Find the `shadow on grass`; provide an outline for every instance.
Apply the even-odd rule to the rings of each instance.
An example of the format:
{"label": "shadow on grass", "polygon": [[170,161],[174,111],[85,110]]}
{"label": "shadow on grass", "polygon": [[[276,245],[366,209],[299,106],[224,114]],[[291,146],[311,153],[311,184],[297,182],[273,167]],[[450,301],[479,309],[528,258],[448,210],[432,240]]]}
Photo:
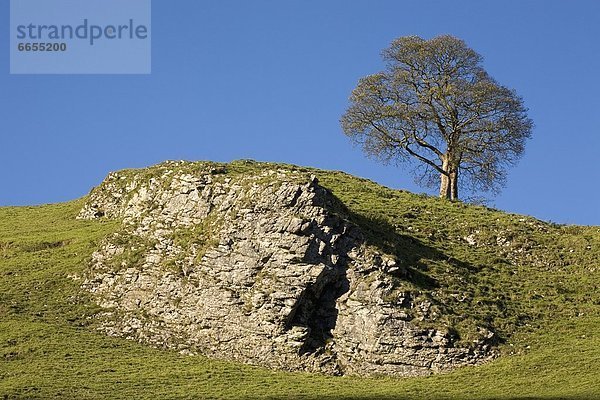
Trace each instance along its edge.
{"label": "shadow on grass", "polygon": [[423,289],[433,289],[439,287],[437,280],[428,274],[428,266],[425,260],[449,263],[453,268],[464,270],[470,273],[479,272],[478,268],[466,262],[454,258],[412,236],[399,234],[394,226],[389,223],[386,219],[371,215],[360,214],[349,210],[338,200],[341,206],[343,214],[347,216],[350,222],[360,227],[366,244],[374,246],[384,253],[394,255],[405,270],[405,278]]}

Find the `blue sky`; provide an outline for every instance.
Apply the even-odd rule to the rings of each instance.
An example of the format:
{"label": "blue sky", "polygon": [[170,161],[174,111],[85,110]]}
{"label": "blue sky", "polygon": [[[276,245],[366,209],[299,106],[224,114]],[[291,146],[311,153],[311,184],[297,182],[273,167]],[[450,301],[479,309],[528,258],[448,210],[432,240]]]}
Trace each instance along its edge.
{"label": "blue sky", "polygon": [[111,170],[150,165],[168,159],[228,161],[243,158],[285,162],[346,171],[394,187],[423,193],[406,170],[370,161],[342,135],[338,120],[346,108],[348,95],[361,77],[381,70],[380,52],[396,37],[413,34],[428,38],[441,34],[455,34],[484,56],[484,68],[502,84],[515,89],[523,98],[537,127],[521,162],[509,172],[507,187],[493,201],[494,207],[555,222],[600,225],[600,129],[597,120],[600,110],[600,1],[576,1],[448,1],[336,0],[244,1],[152,0],[152,75],[9,75],[9,1],[0,3],[0,173],[0,205],[23,205],[64,201],[83,196]]}

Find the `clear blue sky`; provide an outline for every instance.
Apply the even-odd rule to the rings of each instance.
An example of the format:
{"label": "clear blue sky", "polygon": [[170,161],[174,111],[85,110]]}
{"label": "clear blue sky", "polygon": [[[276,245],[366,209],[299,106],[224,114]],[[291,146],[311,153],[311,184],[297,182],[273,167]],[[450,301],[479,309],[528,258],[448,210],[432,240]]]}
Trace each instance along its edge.
{"label": "clear blue sky", "polygon": [[427,38],[442,34],[456,35],[485,57],[484,66],[501,84],[514,88],[523,97],[537,128],[522,160],[509,174],[508,185],[492,203],[498,208],[557,222],[600,225],[600,2],[575,0],[454,1],[338,0],[243,1],[153,0],[152,16],[152,74],[147,76],[104,75],[9,75],[9,1],[0,3],[0,183],[0,205],[22,205],[64,201],[84,195],[111,170],[149,165],[168,159],[227,161],[242,158],[286,162],[329,169],[339,169],[397,188],[420,192],[407,171],[370,161],[343,136],[338,121],[347,104],[347,98],[360,77],[381,70],[380,52],[396,37],[414,34]]}

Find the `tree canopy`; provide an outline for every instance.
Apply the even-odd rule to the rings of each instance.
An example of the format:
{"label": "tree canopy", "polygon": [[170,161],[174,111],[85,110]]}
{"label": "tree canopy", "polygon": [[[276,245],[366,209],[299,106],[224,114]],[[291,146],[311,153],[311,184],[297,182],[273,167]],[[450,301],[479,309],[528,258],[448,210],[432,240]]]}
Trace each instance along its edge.
{"label": "tree canopy", "polygon": [[341,120],[343,132],[362,147],[367,155],[385,162],[406,163],[411,165],[418,183],[430,186],[439,183],[441,198],[458,199],[459,184],[474,191],[496,191],[505,183],[507,167],[514,165],[523,152],[526,140],[530,137],[533,125],[522,100],[515,91],[500,85],[483,69],[481,56],[456,37],[445,35],[428,40],[415,36],[402,37],[393,41],[390,47],[382,51],[386,67],[384,71],[362,78],[351,94],[350,105]]}

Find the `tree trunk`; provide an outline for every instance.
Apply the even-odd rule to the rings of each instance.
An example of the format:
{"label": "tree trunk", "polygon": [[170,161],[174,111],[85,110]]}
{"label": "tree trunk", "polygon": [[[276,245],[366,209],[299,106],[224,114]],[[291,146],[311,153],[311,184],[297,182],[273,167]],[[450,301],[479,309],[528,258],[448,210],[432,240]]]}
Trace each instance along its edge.
{"label": "tree trunk", "polygon": [[450,200],[458,200],[458,168],[457,166],[453,166],[450,170]]}
{"label": "tree trunk", "polygon": [[449,200],[458,200],[458,163],[454,160],[449,152],[448,152],[442,156],[442,168],[444,172],[440,174],[440,197],[445,198]]}

